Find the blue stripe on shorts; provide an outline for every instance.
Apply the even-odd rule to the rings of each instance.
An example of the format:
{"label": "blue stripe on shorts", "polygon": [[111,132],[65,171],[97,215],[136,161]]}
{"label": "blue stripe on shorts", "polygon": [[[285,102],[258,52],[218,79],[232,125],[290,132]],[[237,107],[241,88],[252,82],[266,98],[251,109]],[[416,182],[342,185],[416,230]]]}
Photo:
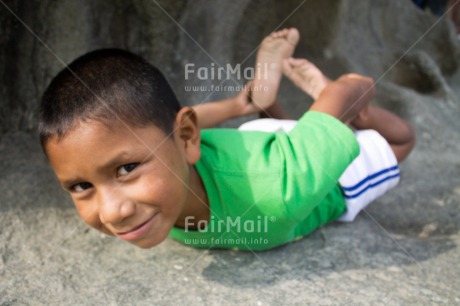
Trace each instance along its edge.
{"label": "blue stripe on shorts", "polygon": [[[353,186],[347,187],[341,186],[343,193],[345,198],[350,199],[356,198],[369,189],[373,188],[391,179],[396,178],[400,176],[399,169],[398,165],[382,170],[374,174],[368,176]],[[355,193],[360,187],[366,185],[363,189],[356,193]],[[373,182],[371,181],[376,179],[379,181]]]}

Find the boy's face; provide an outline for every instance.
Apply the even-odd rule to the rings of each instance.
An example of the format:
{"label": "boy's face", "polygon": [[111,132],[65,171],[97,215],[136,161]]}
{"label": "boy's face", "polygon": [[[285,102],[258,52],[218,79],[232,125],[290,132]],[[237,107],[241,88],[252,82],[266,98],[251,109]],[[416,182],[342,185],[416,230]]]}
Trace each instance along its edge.
{"label": "boy's face", "polygon": [[167,137],[163,131],[152,125],[140,128],[126,126],[119,122],[110,127],[95,121],[87,123],[81,123],[74,128],[58,142],[53,138],[47,142],[45,149],[49,160],[63,188],[69,191],[79,213],[86,223],[104,233],[117,236],[143,248],[153,247],[163,241],[180,216],[187,201],[189,192],[188,188],[192,166],[198,159],[196,151],[190,152],[193,146],[182,136],[181,128],[175,129],[172,139]]}

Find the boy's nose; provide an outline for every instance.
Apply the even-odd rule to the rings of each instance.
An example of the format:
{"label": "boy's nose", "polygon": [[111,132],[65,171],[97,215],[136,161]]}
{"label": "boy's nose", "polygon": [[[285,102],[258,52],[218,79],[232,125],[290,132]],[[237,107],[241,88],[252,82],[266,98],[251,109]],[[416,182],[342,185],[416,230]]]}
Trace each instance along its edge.
{"label": "boy's nose", "polygon": [[118,224],[135,213],[135,203],[120,190],[116,188],[109,188],[99,191],[99,213],[101,221],[105,224],[110,224],[114,225]]}

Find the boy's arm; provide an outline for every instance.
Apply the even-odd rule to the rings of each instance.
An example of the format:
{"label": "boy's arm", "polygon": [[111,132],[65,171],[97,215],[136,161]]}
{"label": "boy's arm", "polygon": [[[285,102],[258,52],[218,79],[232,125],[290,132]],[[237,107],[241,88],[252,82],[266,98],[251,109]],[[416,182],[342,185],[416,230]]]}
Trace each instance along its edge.
{"label": "boy's arm", "polygon": [[193,108],[197,114],[199,128],[204,129],[213,127],[226,120],[237,117],[249,115],[260,111],[254,104],[250,102],[248,91],[249,85],[234,97],[227,99],[213,102],[209,102],[194,106]]}
{"label": "boy's arm", "polygon": [[347,74],[326,86],[309,110],[325,113],[335,117],[344,123],[348,124],[355,119],[362,110],[366,108],[369,102],[375,96],[375,86],[374,81],[370,78],[355,74]]}
{"label": "boy's arm", "polygon": [[[357,117],[360,111],[364,109],[375,94],[375,87],[372,79],[355,74],[347,74],[332,82],[324,89],[309,110],[321,112],[331,115],[342,121],[343,123],[348,124]],[[239,94],[232,98],[214,102],[210,102],[194,106],[193,107],[197,114],[199,127],[202,129],[212,127],[226,120],[237,117],[249,115],[261,111],[250,100],[247,88],[250,88],[249,84]]]}

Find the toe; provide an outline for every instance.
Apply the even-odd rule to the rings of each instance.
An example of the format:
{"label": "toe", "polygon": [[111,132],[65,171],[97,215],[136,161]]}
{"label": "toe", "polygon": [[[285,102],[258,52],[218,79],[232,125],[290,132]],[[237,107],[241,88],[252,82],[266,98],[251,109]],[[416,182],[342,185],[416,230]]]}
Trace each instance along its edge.
{"label": "toe", "polygon": [[290,64],[294,67],[292,68],[297,68],[308,63],[308,61],[304,59],[290,58],[289,60]]}
{"label": "toe", "polygon": [[280,31],[273,32],[273,35],[271,35],[275,38],[278,38],[282,36],[283,36],[284,30],[280,30]]}
{"label": "toe", "polygon": [[290,28],[287,33],[287,41],[292,44],[295,45],[298,43],[300,37],[299,30],[298,32],[297,28]]}
{"label": "toe", "polygon": [[282,70],[284,74],[288,77],[292,74],[293,70],[293,68],[290,61],[291,58],[290,58],[282,61]]}

